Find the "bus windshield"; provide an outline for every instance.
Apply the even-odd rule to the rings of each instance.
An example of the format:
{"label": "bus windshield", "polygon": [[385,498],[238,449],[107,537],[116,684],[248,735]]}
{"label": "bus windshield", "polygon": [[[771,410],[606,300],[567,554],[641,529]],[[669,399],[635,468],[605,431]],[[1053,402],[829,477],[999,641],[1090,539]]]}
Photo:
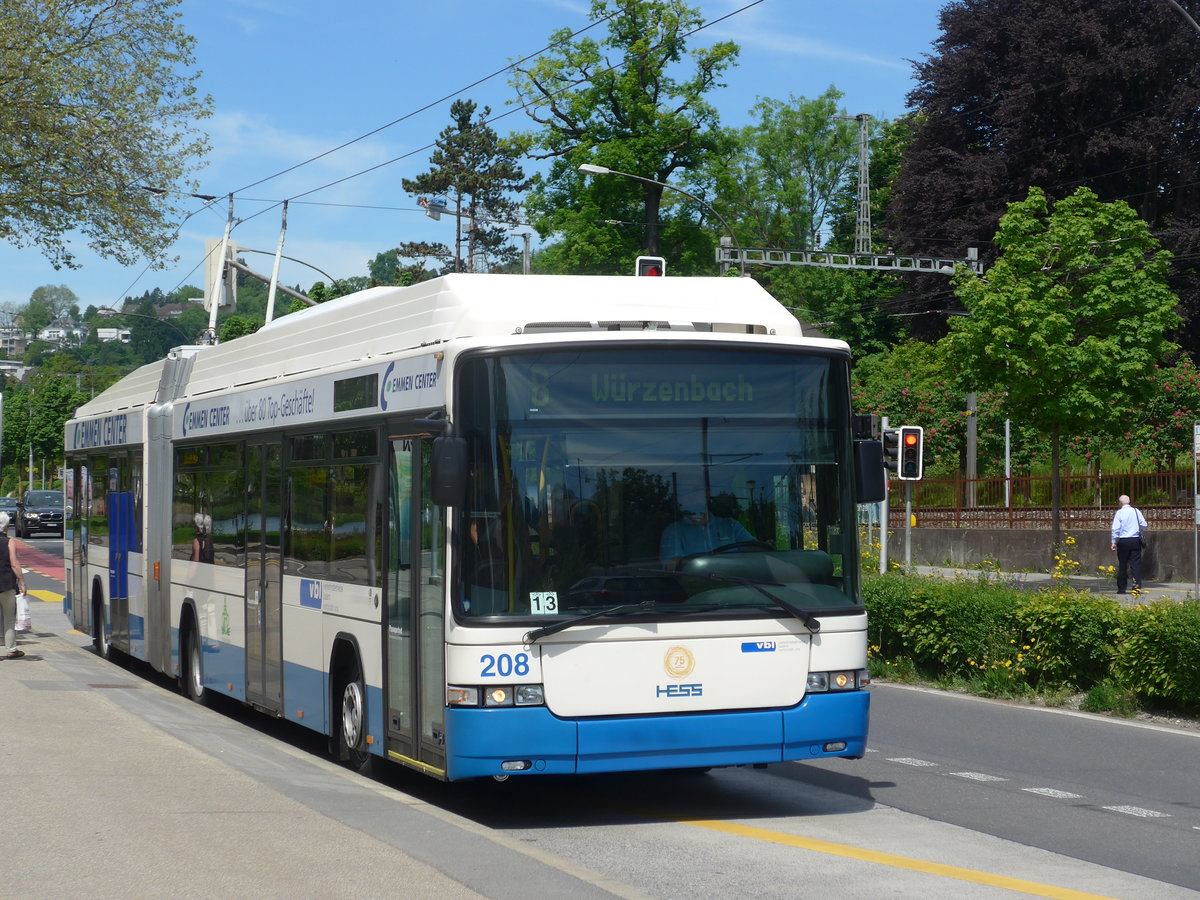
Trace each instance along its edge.
{"label": "bus windshield", "polygon": [[604,347],[465,359],[458,375],[458,431],[467,439],[471,470],[468,503],[455,511],[456,616],[487,622],[566,616],[627,604],[647,604],[647,615],[781,614],[770,595],[820,614],[858,611],[855,506],[847,462],[850,456],[847,361],[840,355],[813,351],[655,344],[652,348]]}

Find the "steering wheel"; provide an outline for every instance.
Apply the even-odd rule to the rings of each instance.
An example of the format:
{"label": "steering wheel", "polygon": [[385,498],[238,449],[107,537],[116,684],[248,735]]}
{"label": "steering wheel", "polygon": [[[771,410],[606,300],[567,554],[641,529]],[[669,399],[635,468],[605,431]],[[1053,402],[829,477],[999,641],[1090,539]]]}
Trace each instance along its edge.
{"label": "steering wheel", "polygon": [[731,543],[714,548],[711,552],[715,553],[732,552],[755,550],[761,550],[774,551],[775,547],[770,543],[755,539],[757,540],[742,541]]}

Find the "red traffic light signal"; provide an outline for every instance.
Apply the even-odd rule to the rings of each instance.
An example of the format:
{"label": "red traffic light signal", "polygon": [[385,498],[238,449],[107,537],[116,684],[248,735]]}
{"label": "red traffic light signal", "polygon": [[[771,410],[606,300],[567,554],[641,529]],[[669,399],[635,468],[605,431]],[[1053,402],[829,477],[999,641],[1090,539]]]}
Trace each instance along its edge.
{"label": "red traffic light signal", "polygon": [[897,475],[900,480],[920,480],[923,475],[923,428],[916,426],[902,426],[899,430],[900,457]]}
{"label": "red traffic light signal", "polygon": [[640,276],[665,276],[665,258],[654,256],[640,256],[636,258],[635,271],[635,275]]}

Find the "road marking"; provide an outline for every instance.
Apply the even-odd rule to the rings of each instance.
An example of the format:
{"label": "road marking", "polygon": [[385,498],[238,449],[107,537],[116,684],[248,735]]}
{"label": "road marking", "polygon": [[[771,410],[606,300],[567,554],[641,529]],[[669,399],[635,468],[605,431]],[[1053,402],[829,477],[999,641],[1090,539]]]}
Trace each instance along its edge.
{"label": "road marking", "polygon": [[675,819],[678,823],[708,830],[892,867],[1004,889],[1056,900],[1100,900],[1103,896],[980,871],[851,846],[822,840],[777,832],[761,828],[716,820]]}
{"label": "road marking", "polygon": [[65,599],[63,595],[52,591],[39,589],[27,591],[27,596],[34,599],[44,602],[60,603]]}
{"label": "road marking", "polygon": [[1023,791],[1031,793],[1056,799],[1083,799],[1082,795],[1050,788],[1022,788]]}
{"label": "road marking", "polygon": [[1143,818],[1158,818],[1171,817],[1170,814],[1138,807],[1125,805],[1117,805],[1115,806],[1104,806],[1103,809]]}
{"label": "road marking", "polygon": [[951,775],[980,782],[1002,782],[1008,780],[1002,777],[976,772],[952,772]]}
{"label": "road marking", "polygon": [[916,767],[937,767],[939,763],[913,758],[888,758],[888,761]]}

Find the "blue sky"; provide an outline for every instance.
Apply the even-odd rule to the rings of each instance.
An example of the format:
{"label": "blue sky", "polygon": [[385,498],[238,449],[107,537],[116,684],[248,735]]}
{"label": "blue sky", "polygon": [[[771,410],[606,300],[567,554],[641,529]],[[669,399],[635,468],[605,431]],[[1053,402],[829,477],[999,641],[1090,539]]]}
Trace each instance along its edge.
{"label": "blue sky", "polygon": [[[214,115],[204,123],[213,148],[199,176],[201,194],[235,194],[235,216],[244,220],[232,233],[239,246],[273,253],[281,224],[276,201],[291,197],[285,254],[309,262],[337,278],[365,274],[370,258],[406,240],[453,241],[453,222],[429,220],[399,182],[428,169],[429,146],[449,121],[449,99],[415,115],[408,115],[546,46],[552,31],[587,25],[588,0],[352,0],[336,5],[324,0],[184,0],[184,25],[198,39],[197,58],[204,90],[214,97]],[[816,97],[832,84],[843,92],[846,111],[890,118],[902,113],[912,83],[910,62],[931,51],[943,0],[765,0],[692,37],[691,47],[732,39],[741,46],[740,63],[710,97],[725,125],[743,125],[757,98]],[[0,308],[24,304],[38,285],[67,284],[82,305],[115,305],[125,296],[201,282],[205,238],[220,238],[227,205],[224,199],[206,211],[196,200],[171,253],[180,258],[165,269],[145,271],[145,264],[129,268],[95,257],[81,242],[74,246],[82,268],[56,270],[35,250],[0,244]],[[514,94],[504,74],[459,94],[499,113],[509,111]],[[710,21],[747,6],[753,0],[691,0]],[[403,121],[283,176],[257,182],[403,117]],[[284,283],[308,285],[321,275],[295,264],[284,264]],[[519,111],[494,123],[499,132],[529,129],[533,123]],[[271,257],[247,253],[248,264],[269,275]],[[313,194],[299,195],[392,160],[397,161]]]}

